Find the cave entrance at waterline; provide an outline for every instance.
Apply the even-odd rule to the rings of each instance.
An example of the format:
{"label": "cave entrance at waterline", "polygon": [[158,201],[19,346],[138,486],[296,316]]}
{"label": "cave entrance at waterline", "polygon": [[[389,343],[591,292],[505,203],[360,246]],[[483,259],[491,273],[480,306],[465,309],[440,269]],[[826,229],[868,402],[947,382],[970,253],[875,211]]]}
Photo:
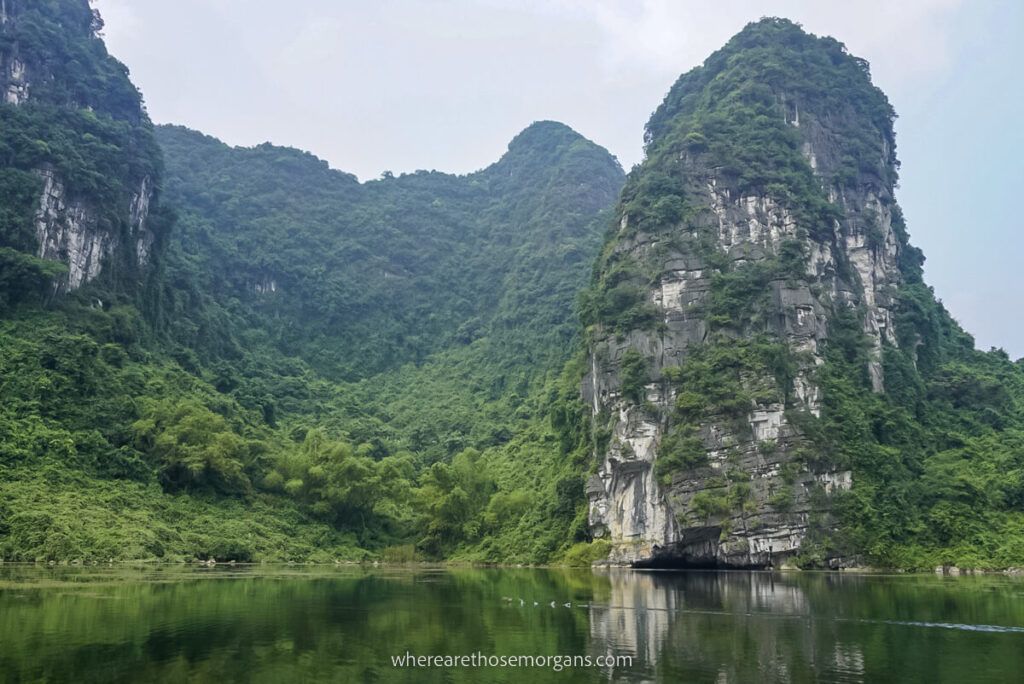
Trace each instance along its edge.
{"label": "cave entrance at waterline", "polygon": [[664,546],[653,545],[651,557],[638,560],[632,563],[632,567],[639,569],[684,570],[766,570],[774,568],[781,560],[773,553],[774,549],[770,547],[763,552],[738,555],[724,553],[720,543],[722,529],[719,525],[687,529],[679,542]]}

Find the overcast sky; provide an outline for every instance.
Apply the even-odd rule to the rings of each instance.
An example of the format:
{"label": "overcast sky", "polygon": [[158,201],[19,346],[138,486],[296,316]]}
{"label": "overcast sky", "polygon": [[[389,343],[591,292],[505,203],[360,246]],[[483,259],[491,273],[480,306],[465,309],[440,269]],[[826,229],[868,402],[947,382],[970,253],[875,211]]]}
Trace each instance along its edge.
{"label": "overcast sky", "polygon": [[833,35],[870,62],[876,84],[886,91],[899,114],[897,138],[902,165],[899,195],[914,242],[927,254],[926,275],[942,300],[983,348],[1003,346],[1014,358],[1024,356],[1024,288],[1019,285],[1024,256],[1024,133],[1024,3],[1019,0],[715,0],[546,0],[407,1],[389,0],[98,0],[110,51],[128,65],[155,122],[185,124],[238,146],[268,141],[308,150],[362,179],[417,169],[470,172],[497,160],[514,134],[536,119],[560,120],[613,152],[627,170],[640,160],[643,124],[680,73],[696,65],[750,21],[768,15],[789,17],[815,33]]}

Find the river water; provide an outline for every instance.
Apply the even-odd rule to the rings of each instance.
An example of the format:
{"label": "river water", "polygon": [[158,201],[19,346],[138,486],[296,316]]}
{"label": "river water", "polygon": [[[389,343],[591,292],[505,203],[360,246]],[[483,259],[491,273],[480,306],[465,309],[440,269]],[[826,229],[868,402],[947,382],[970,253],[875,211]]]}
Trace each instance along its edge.
{"label": "river water", "polygon": [[0,682],[531,682],[1024,682],[1024,579],[999,576],[956,577],[803,573],[517,569],[258,566],[201,568],[178,566],[51,567],[0,565]]}

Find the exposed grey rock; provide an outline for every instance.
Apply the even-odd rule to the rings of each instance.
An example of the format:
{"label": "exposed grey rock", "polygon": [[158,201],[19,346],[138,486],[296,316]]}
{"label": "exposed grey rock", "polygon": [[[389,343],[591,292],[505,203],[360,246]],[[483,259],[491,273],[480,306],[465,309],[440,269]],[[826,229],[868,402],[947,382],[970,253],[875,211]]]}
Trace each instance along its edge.
{"label": "exposed grey rock", "polygon": [[[36,253],[41,258],[65,263],[68,272],[53,284],[57,293],[74,290],[99,276],[105,266],[115,262],[125,268],[144,267],[150,263],[157,237],[149,226],[150,208],[156,193],[154,179],[147,175],[130,176],[122,180],[126,186],[137,188],[111,205],[111,201],[73,192],[68,178],[63,178],[53,166],[43,164],[30,170],[41,177],[43,185],[34,219],[37,242]],[[0,46],[0,92],[4,104],[18,106],[36,98],[47,101],[43,86],[61,77],[56,65],[23,49],[18,30],[19,15],[28,5],[10,0],[0,0],[0,28],[3,40]],[[71,103],[58,100],[47,103],[59,106],[93,110],[88,103]],[[133,124],[146,117],[140,106],[136,112],[124,114]]]}
{"label": "exposed grey rock", "polygon": [[[662,324],[653,330],[632,330],[623,334],[595,331],[590,348],[590,368],[582,387],[598,427],[610,429],[611,439],[587,488],[592,534],[613,541],[613,563],[736,566],[770,566],[799,551],[814,516],[824,512],[820,501],[852,484],[850,471],[810,470],[795,455],[809,443],[790,419],[793,413],[821,414],[821,394],[814,371],[824,362],[820,346],[829,338],[829,313],[839,306],[857,307],[864,312],[864,330],[873,348],[867,370],[875,392],[885,389],[881,360],[883,345],[897,345],[893,329],[891,293],[899,281],[899,241],[892,228],[891,195],[872,178],[834,182],[838,162],[827,120],[802,111],[794,97],[788,120],[804,136],[803,153],[830,197],[845,215],[829,227],[802,225],[791,211],[768,195],[739,195],[713,169],[681,160],[688,200],[705,208],[694,222],[711,228],[717,236],[717,249],[734,264],[750,263],[777,255],[785,241],[802,240],[808,255],[806,277],[772,282],[763,320],[767,330],[798,352],[799,368],[785,401],[754,401],[743,420],[713,415],[702,418],[699,432],[709,464],[678,474],[664,487],[654,474],[659,445],[668,433],[677,390],[662,375],[665,368],[683,363],[691,349],[705,342],[710,328],[705,307],[713,272],[699,255],[686,249],[685,233],[668,250],[659,244],[667,237],[647,234],[622,235],[613,248],[658,275],[646,297],[659,313]],[[725,494],[727,473],[744,472],[751,493],[741,507],[701,520],[694,510],[695,497]],[[648,359],[652,377],[641,406],[621,394],[621,358],[632,348]],[[775,385],[773,378],[743,378],[747,386]],[[887,141],[879,140],[879,164],[888,163]],[[622,233],[632,224],[624,209],[618,221]]]}
{"label": "exposed grey rock", "polygon": [[6,85],[4,91],[4,102],[11,104],[18,105],[24,102],[28,97],[28,83],[26,79],[26,69],[24,63],[16,58],[12,58],[5,66]]}
{"label": "exposed grey rock", "polygon": [[[100,227],[95,208],[87,202],[70,196],[63,182],[52,169],[44,168],[38,171],[44,182],[35,221],[39,257],[68,265],[68,273],[54,285],[57,292],[65,292],[74,290],[100,275],[105,260],[110,258],[122,243],[122,236]],[[153,193],[149,177],[144,177],[131,201],[129,216],[129,239],[133,244],[132,254],[140,267],[148,264],[155,237],[146,225],[150,203]]]}
{"label": "exposed grey rock", "polygon": [[39,246],[38,256],[45,259],[64,262],[68,267],[68,273],[56,287],[60,290],[74,290],[100,273],[102,260],[111,253],[114,246],[109,236],[98,230],[96,218],[91,209],[78,201],[69,199],[64,185],[52,170],[46,168],[40,173],[45,181],[36,218],[36,233]]}
{"label": "exposed grey rock", "polygon": [[146,266],[149,262],[155,240],[155,236],[147,224],[150,209],[150,205],[154,195],[153,184],[149,176],[144,176],[139,184],[139,188],[132,196],[129,209],[129,220],[130,232],[135,245],[135,257],[137,266]]}

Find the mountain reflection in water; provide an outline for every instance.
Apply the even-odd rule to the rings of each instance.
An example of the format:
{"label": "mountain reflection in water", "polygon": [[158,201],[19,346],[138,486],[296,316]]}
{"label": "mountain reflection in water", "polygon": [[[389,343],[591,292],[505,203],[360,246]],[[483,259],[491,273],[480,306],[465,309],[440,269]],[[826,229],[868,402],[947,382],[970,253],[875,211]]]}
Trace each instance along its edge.
{"label": "mountain reflection in water", "polygon": [[[166,566],[62,568],[0,565],[0,681],[154,681],[597,682],[749,682],[753,681],[834,682],[1011,682],[1024,672],[1024,581],[1000,576],[959,578],[803,573],[451,568],[277,567],[270,566],[199,568]],[[398,668],[390,658],[407,652],[416,655],[630,655],[633,664],[582,668]]]}

